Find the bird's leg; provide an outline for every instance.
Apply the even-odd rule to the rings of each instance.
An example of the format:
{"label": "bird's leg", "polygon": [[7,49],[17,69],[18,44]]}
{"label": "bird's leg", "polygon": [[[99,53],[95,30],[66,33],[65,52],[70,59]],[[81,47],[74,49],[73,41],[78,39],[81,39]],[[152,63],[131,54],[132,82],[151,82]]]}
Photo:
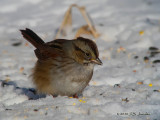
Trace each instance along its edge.
{"label": "bird's leg", "polygon": [[74,93],[73,98],[77,98],[78,100],[78,96],[79,95],[75,94]]}
{"label": "bird's leg", "polygon": [[53,98],[55,98],[59,95],[52,94],[51,94]]}

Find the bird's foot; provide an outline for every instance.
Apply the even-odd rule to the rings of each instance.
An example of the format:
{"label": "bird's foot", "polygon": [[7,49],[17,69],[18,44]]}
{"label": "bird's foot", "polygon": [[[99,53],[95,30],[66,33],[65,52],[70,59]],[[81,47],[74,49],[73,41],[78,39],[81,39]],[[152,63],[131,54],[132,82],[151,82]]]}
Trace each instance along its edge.
{"label": "bird's foot", "polygon": [[73,98],[77,98],[78,100],[78,96],[79,95],[75,94],[74,93]]}
{"label": "bird's foot", "polygon": [[51,94],[53,98],[55,98],[59,95],[55,95]]}

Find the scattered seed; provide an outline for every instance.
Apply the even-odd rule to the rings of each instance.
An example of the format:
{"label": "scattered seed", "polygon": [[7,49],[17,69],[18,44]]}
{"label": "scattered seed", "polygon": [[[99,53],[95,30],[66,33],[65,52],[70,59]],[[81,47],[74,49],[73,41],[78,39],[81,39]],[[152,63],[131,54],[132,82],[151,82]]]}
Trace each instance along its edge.
{"label": "scattered seed", "polygon": [[37,109],[32,110],[36,112],[39,110]]}
{"label": "scattered seed", "polygon": [[144,83],[142,82],[137,82],[138,85],[142,85]]}
{"label": "scattered seed", "polygon": [[21,42],[17,42],[15,43],[14,43],[11,45],[16,47],[21,45],[23,43]]}
{"label": "scattered seed", "polygon": [[122,47],[120,47],[117,49],[117,53],[124,52],[126,51],[126,49]]}
{"label": "scattered seed", "polygon": [[135,89],[132,89],[132,91],[135,91]]}
{"label": "scattered seed", "polygon": [[20,69],[20,73],[22,73],[24,71],[24,67],[21,67]]}
{"label": "scattered seed", "polygon": [[154,51],[156,52],[151,52],[150,55],[150,57],[154,57],[156,55],[160,53],[160,52]]}
{"label": "scattered seed", "polygon": [[29,45],[26,41],[25,46],[29,46]]}
{"label": "scattered seed", "polygon": [[114,87],[116,87],[120,88],[121,87],[120,84],[115,84]]}
{"label": "scattered seed", "polygon": [[23,75],[28,75],[25,73],[23,73]]}
{"label": "scattered seed", "polygon": [[152,90],[155,92],[160,92],[160,90]]}
{"label": "scattered seed", "polygon": [[150,59],[146,56],[145,55],[144,60],[148,60]]}
{"label": "scattered seed", "polygon": [[99,26],[104,26],[104,24],[102,23],[100,23]]}
{"label": "scattered seed", "polygon": [[47,113],[46,111],[45,115],[49,114]]}
{"label": "scattered seed", "polygon": [[7,111],[11,110],[13,109],[6,109],[8,108],[4,109]]}
{"label": "scattered seed", "polygon": [[92,80],[93,85],[97,85],[97,82],[93,81]]}
{"label": "scattered seed", "polygon": [[144,62],[148,63],[149,61],[149,59],[146,55],[144,58]]}
{"label": "scattered seed", "polygon": [[149,86],[152,87],[153,86],[150,82]]}
{"label": "scattered seed", "polygon": [[138,56],[134,56],[134,59],[138,59]]}
{"label": "scattered seed", "polygon": [[150,47],[149,48],[150,51],[155,51],[160,50],[156,47],[152,47],[154,46]]}
{"label": "scattered seed", "polygon": [[133,72],[138,72],[135,70],[133,70]]}
{"label": "scattered seed", "polygon": [[128,98],[124,98],[126,99],[122,99],[122,101],[129,102]]}
{"label": "scattered seed", "polygon": [[143,35],[144,33],[143,29],[142,31],[139,32],[140,35]]}
{"label": "scattered seed", "polygon": [[160,60],[155,60],[154,59],[153,64],[160,63]]}

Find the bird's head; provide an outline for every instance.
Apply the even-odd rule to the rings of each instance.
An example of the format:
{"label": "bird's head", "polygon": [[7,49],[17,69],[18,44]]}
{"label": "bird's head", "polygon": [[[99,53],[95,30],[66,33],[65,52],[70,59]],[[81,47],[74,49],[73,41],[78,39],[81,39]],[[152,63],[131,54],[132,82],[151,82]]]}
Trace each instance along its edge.
{"label": "bird's head", "polygon": [[89,39],[81,37],[78,37],[76,41],[75,39],[73,42],[74,56],[76,61],[81,64],[91,64],[89,63],[95,64],[102,65],[102,63],[100,59],[99,58],[99,54],[98,49],[96,43]]}

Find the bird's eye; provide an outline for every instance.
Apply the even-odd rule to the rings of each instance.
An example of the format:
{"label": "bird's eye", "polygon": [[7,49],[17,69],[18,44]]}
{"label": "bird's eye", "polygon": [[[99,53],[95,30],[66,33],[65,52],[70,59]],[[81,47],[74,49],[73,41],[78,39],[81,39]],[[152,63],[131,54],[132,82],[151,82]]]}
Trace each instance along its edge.
{"label": "bird's eye", "polygon": [[89,53],[85,53],[85,57],[87,60],[91,59],[91,54]]}
{"label": "bird's eye", "polygon": [[89,57],[91,55],[89,53],[85,53],[85,55]]}

